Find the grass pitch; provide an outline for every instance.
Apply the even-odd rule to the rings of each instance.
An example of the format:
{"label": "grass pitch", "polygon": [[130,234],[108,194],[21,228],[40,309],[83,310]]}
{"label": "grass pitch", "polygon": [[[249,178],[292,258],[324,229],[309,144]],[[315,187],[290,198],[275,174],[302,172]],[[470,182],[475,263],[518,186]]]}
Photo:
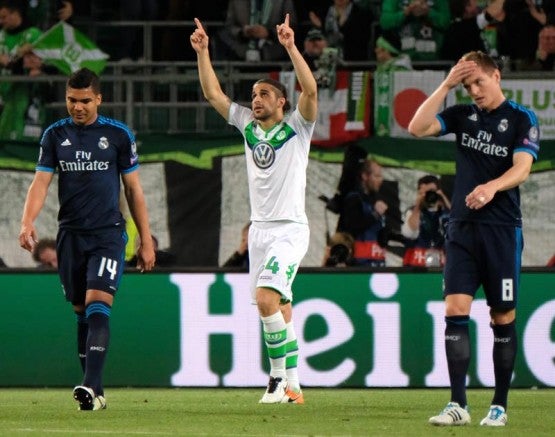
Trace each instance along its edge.
{"label": "grass pitch", "polygon": [[264,389],[152,389],[110,388],[106,390],[107,410],[91,412],[77,411],[77,405],[72,398],[72,389],[0,389],[0,436],[276,436],[446,436],[503,435],[552,436],[555,428],[555,389],[523,390],[510,390],[509,423],[505,428],[497,429],[480,427],[479,422],[487,413],[493,390],[469,390],[468,395],[472,424],[464,427],[433,427],[427,423],[428,417],[437,414],[448,401],[449,391],[444,389],[305,389],[305,404],[260,405],[258,401]]}

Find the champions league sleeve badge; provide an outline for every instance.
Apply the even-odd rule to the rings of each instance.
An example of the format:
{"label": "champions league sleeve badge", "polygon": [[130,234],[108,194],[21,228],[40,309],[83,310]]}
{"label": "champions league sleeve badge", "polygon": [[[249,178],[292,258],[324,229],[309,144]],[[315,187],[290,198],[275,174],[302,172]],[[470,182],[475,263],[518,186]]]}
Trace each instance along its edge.
{"label": "champions league sleeve badge", "polygon": [[253,159],[256,166],[262,169],[266,169],[270,167],[274,163],[275,159],[275,151],[273,147],[269,143],[265,142],[259,142],[253,147],[252,152]]}
{"label": "champions league sleeve badge", "polygon": [[134,140],[131,144],[131,155],[130,162],[132,165],[136,163],[138,161],[137,146],[135,141]]}
{"label": "champions league sleeve badge", "polygon": [[532,126],[529,130],[528,135],[531,142],[536,143],[537,143],[539,136],[539,132],[537,127],[536,126]]}

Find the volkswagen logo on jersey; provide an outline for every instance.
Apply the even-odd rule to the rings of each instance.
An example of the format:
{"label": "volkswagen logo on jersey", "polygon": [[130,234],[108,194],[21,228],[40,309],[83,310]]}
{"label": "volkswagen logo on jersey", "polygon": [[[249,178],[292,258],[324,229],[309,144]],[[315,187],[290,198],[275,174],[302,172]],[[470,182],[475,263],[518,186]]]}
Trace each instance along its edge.
{"label": "volkswagen logo on jersey", "polygon": [[508,126],[508,120],[506,119],[502,119],[499,124],[498,127],[498,131],[500,132],[504,132],[507,130]]}
{"label": "volkswagen logo on jersey", "polygon": [[106,137],[102,137],[99,139],[98,146],[99,148],[105,150],[103,149],[107,149],[109,147],[109,143],[107,138]]}
{"label": "volkswagen logo on jersey", "polygon": [[262,169],[265,169],[269,167],[274,163],[275,159],[275,151],[271,145],[266,142],[258,142],[253,148],[252,152],[254,161],[257,166]]}

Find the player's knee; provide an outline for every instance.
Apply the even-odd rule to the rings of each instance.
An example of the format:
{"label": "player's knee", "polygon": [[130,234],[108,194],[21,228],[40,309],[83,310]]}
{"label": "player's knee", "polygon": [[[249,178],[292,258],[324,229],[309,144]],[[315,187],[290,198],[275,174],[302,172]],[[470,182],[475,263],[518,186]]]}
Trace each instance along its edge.
{"label": "player's knee", "polygon": [[490,313],[491,321],[492,325],[506,325],[512,323],[515,319],[516,315],[516,311],[514,309],[506,310],[497,309],[491,308]]}
{"label": "player's knee", "polygon": [[279,306],[280,298],[280,294],[274,290],[263,288],[258,288],[256,296],[256,302],[259,312],[261,316],[266,317],[276,313],[280,310]]}

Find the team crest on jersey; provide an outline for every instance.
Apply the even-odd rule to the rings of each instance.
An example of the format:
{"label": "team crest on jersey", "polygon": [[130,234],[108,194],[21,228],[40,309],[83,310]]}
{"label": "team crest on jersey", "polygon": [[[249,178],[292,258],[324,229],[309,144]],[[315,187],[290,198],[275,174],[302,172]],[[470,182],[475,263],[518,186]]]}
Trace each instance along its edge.
{"label": "team crest on jersey", "polygon": [[99,139],[98,146],[99,148],[105,150],[103,149],[107,149],[109,147],[109,143],[107,138],[106,137],[102,137]]}
{"label": "team crest on jersey", "polygon": [[277,134],[275,138],[279,141],[283,141],[286,138],[287,134],[284,130],[280,130]]}
{"label": "team crest on jersey", "polygon": [[499,124],[498,127],[498,131],[501,132],[505,132],[508,128],[508,120],[506,119],[502,119]]}
{"label": "team crest on jersey", "polygon": [[261,169],[265,169],[269,167],[274,163],[275,159],[275,151],[273,147],[269,143],[265,142],[259,142],[254,146],[252,151],[254,163]]}

